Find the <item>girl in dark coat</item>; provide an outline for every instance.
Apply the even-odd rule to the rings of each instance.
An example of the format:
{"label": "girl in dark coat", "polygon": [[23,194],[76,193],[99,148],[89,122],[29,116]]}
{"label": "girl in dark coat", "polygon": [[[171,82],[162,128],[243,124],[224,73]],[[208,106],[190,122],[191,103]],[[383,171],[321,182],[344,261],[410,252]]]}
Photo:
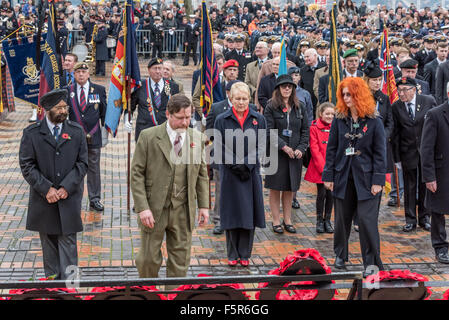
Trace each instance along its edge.
{"label": "girl in dark coat", "polygon": [[248,266],[251,254],[255,228],[265,228],[265,219],[262,183],[260,172],[259,154],[262,150],[261,145],[265,143],[265,132],[259,133],[259,130],[267,129],[264,117],[249,107],[250,91],[248,86],[241,81],[231,86],[230,97],[232,108],[217,116],[214,126],[217,131],[214,135],[214,157],[219,157],[218,153],[221,149],[219,169],[221,191],[220,196],[220,213],[221,229],[225,230],[226,238],[228,262],[229,266],[234,266],[240,261],[241,266]]}
{"label": "girl in dark coat", "polygon": [[333,192],[335,208],[335,218],[334,251],[336,255],[335,268],[345,269],[345,261],[348,261],[348,244],[353,216],[357,213],[359,220],[360,242],[363,262],[366,276],[368,266],[376,266],[380,270],[384,270],[380,256],[380,239],[378,229],[378,218],[382,187],[385,183],[386,163],[386,146],[385,131],[381,119],[377,117],[376,104],[368,87],[363,79],[356,77],[350,77],[344,79],[339,85],[337,91],[336,117],[332,123],[326,155],[326,162],[322,177],[325,187]]}
{"label": "girl in dark coat", "polygon": [[317,214],[316,233],[333,233],[334,231],[330,220],[332,212],[333,202],[332,194],[330,190],[325,189],[322,179],[322,173],[324,168],[325,162],[327,145],[332,121],[334,117],[335,107],[332,103],[327,102],[318,106],[317,111],[317,119],[313,121],[310,127],[310,138],[309,143],[310,147],[311,157],[304,179],[309,182],[316,183],[317,187],[316,212]]}
{"label": "girl in dark coat", "polygon": [[[268,102],[264,112],[267,123],[268,134],[272,130],[276,130],[277,139],[275,148],[269,149],[277,149],[277,159],[278,161],[277,170],[274,174],[265,176],[265,187],[270,189],[269,199],[270,207],[273,218],[273,231],[277,233],[283,233],[283,225],[287,232],[297,233],[291,221],[291,205],[294,193],[299,189],[302,169],[302,158],[308,145],[309,133],[307,114],[303,106],[296,97],[296,84],[290,75],[282,75],[277,78],[275,88],[272,99]],[[281,191],[282,193],[283,221],[281,226],[280,219],[280,209]],[[270,159],[274,156],[270,154]]]}

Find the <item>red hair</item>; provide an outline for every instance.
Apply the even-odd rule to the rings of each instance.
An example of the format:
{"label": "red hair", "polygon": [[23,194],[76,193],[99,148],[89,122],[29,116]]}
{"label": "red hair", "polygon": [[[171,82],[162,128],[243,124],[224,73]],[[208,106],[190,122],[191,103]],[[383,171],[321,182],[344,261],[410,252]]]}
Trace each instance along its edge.
{"label": "red hair", "polygon": [[348,108],[344,102],[342,93],[344,88],[347,88],[353,100],[358,113],[358,116],[362,118],[369,116],[374,117],[376,109],[376,104],[373,96],[368,86],[365,81],[361,78],[357,77],[348,77],[341,81],[337,90],[337,98],[336,111],[348,117]]}

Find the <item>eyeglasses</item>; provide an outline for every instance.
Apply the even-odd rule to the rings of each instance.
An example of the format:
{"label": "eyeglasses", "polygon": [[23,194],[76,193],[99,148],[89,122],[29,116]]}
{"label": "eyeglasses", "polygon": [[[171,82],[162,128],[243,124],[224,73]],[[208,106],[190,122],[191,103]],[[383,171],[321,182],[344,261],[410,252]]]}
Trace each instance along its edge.
{"label": "eyeglasses", "polygon": [[398,93],[403,93],[408,91],[414,89],[414,87],[408,87],[404,88],[399,88],[397,89]]}
{"label": "eyeglasses", "polygon": [[291,84],[283,84],[279,86],[283,89],[292,89],[293,87],[293,85]]}

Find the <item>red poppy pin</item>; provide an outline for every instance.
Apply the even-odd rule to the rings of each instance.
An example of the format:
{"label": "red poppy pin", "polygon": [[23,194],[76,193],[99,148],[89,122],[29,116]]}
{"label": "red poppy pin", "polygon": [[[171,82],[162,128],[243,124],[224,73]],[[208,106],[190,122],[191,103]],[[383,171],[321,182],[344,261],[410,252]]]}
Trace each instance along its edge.
{"label": "red poppy pin", "polygon": [[148,111],[151,112],[153,111],[153,109],[150,105],[150,107],[148,107]]}
{"label": "red poppy pin", "polygon": [[368,128],[367,127],[367,125],[365,125],[362,131],[363,131],[365,134]]}
{"label": "red poppy pin", "polygon": [[196,145],[192,142],[191,144],[190,142],[190,148],[194,148],[195,146]]}
{"label": "red poppy pin", "polygon": [[287,107],[286,107],[282,110],[285,114],[288,110]]}
{"label": "red poppy pin", "polygon": [[70,140],[71,138],[67,133],[63,133],[61,136],[63,139]]}
{"label": "red poppy pin", "polygon": [[258,123],[256,119],[253,119],[253,125],[258,125]]}

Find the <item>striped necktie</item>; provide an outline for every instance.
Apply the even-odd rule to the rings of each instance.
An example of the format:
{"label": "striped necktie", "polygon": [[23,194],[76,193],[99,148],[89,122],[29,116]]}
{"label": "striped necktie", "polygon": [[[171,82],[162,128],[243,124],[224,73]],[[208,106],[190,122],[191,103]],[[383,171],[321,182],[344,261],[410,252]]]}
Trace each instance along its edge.
{"label": "striped necktie", "polygon": [[174,143],[174,150],[176,155],[179,156],[181,155],[181,151],[182,147],[181,142],[181,135],[178,133],[176,136]]}
{"label": "striped necktie", "polygon": [[155,105],[158,109],[159,108],[161,104],[161,96],[160,91],[158,85],[158,83],[155,83],[154,95],[154,99]]}
{"label": "striped necktie", "polygon": [[80,97],[80,101],[81,111],[84,112],[86,108],[86,99],[84,91],[84,87],[81,87]]}

